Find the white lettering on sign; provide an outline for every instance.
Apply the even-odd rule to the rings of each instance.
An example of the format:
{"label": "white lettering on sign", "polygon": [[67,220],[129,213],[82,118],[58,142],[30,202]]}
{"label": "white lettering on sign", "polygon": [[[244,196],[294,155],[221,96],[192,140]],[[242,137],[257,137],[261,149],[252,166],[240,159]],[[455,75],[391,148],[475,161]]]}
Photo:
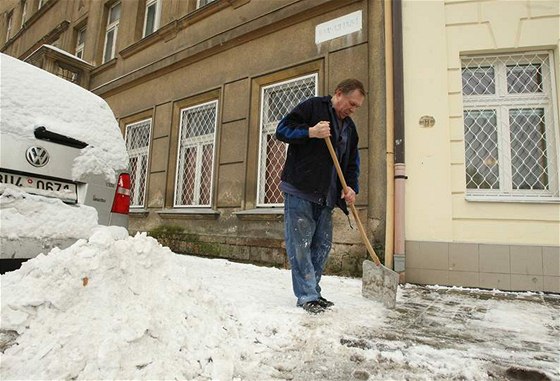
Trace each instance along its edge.
{"label": "white lettering on sign", "polygon": [[362,30],[362,11],[360,10],[338,18],[322,23],[316,26],[315,37],[315,43],[317,44],[352,33]]}

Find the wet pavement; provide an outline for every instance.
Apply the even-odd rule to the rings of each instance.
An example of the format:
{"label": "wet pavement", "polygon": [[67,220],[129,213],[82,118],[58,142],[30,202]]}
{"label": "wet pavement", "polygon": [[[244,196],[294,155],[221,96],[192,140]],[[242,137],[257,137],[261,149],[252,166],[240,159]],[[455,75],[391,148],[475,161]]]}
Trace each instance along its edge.
{"label": "wet pavement", "polygon": [[[364,359],[361,369],[353,378],[366,380],[379,379],[425,380],[466,379],[512,380],[560,380],[560,295],[539,293],[513,293],[488,290],[405,285],[400,287],[397,307],[388,313],[382,329],[370,330],[364,327],[363,331],[341,339],[341,344],[366,351],[378,351],[377,361],[369,363]],[[462,369],[457,371],[456,378],[451,375],[459,357],[463,363]],[[468,367],[478,370],[469,376]],[[445,361],[450,364],[446,370]]]}

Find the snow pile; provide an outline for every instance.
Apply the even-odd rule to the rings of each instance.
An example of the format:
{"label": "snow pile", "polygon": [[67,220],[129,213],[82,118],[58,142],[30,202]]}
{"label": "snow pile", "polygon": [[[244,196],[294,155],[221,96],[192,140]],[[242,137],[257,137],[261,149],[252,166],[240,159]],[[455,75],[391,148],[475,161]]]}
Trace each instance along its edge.
{"label": "snow pile", "polygon": [[161,379],[171,375],[183,379],[207,378],[232,379],[233,363],[228,353],[236,336],[236,328],[225,303],[192,276],[186,268],[178,264],[178,257],[152,239],[144,235],[129,237],[125,228],[98,228],[88,241],[82,240],[66,250],[54,250],[47,256],[41,255],[25,264],[20,270],[2,276],[2,329],[14,331],[21,335],[17,344],[7,349],[1,358],[3,378],[32,379]]}
{"label": "snow pile", "polygon": [[2,134],[11,134],[17,137],[28,139],[32,138],[35,128],[42,126],[53,132],[74,138],[89,144],[81,153],[74,163],[72,175],[78,181],[84,173],[104,174],[109,181],[113,182],[115,178],[115,171],[125,170],[128,165],[128,158],[123,140],[115,117],[108,105],[102,98],[70,82],[53,75],[43,70],[4,54],[0,54],[0,92],[3,98],[0,104],[1,126]]}
{"label": "snow pile", "polygon": [[0,237],[5,237],[9,239],[16,239],[22,237],[32,237],[42,239],[73,238],[87,238],[98,223],[97,211],[92,207],[81,205],[69,205],[56,198],[49,198],[30,194],[5,184],[0,184]]}
{"label": "snow pile", "polygon": [[433,289],[408,285],[399,288],[397,308],[390,310],[361,296],[361,280],[329,276],[322,277],[323,294],[337,304],[322,315],[311,315],[295,306],[289,271],[210,259],[176,255],[145,234],[130,237],[125,229],[114,227],[95,227],[91,236],[64,250],[57,249],[26,262],[21,269],[1,276],[0,371],[3,380],[117,379],[136,380],[322,380],[479,380],[508,379],[506,372],[524,375],[537,374],[543,379],[560,379],[558,368],[560,349],[558,345],[560,298],[522,293],[495,297],[492,291],[463,291],[446,288]]}

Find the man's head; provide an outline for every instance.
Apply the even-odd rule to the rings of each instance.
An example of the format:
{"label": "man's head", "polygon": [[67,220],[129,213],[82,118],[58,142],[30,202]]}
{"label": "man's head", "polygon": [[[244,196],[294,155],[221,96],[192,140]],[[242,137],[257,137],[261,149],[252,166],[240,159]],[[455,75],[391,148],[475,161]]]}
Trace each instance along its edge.
{"label": "man's head", "polygon": [[338,118],[343,119],[353,114],[363,103],[365,96],[365,92],[363,84],[358,79],[345,79],[336,86],[335,93],[332,98],[332,103]]}

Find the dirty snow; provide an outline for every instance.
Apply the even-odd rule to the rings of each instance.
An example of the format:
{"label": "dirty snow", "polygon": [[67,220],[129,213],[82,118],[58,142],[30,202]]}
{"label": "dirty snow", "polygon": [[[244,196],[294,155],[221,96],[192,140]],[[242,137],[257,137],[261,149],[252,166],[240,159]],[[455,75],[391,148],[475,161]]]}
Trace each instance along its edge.
{"label": "dirty snow", "polygon": [[123,228],[96,227],[91,236],[64,250],[57,249],[26,262],[21,269],[1,276],[0,371],[3,380],[29,379],[244,380],[471,380],[506,379],[510,376],[535,374],[550,379],[560,379],[559,313],[560,297],[535,293],[514,293],[405,285],[399,288],[397,308],[390,311],[378,303],[362,297],[360,279],[325,276],[322,282],[325,295],[337,304],[323,315],[311,315],[294,305],[289,271],[175,254],[152,238],[141,233],[131,238]]}

